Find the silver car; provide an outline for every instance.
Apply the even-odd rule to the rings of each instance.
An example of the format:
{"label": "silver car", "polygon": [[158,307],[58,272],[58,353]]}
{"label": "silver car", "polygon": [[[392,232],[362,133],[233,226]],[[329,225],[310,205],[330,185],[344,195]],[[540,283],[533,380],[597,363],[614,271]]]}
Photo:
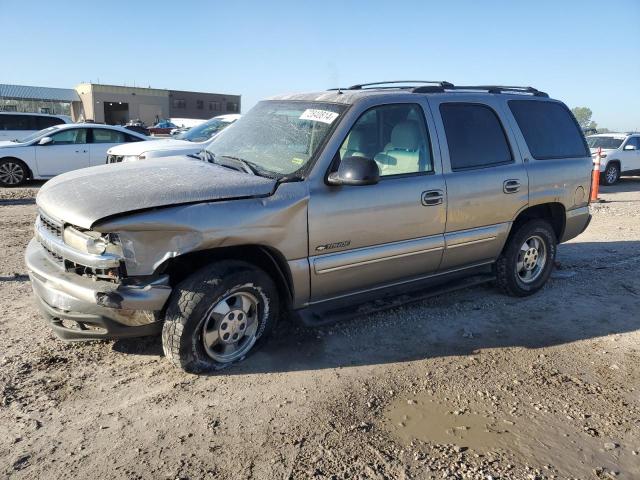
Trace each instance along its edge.
{"label": "silver car", "polygon": [[414,300],[465,285],[495,279],[502,290],[517,297],[533,294],[545,284],[553,268],[557,245],[578,235],[588,226],[592,160],[581,131],[566,105],[531,87],[455,86],[446,82],[393,82],[389,84],[367,84],[323,92],[280,96],[261,102],[209,145],[201,161],[186,157],[93,167],[61,175],[43,186],[37,198],[36,235],[27,248],[26,259],[35,296],[54,331],[65,340],[83,340],[139,336],[160,333],[166,358],[187,371],[213,370],[240,360],[263,343],[286,312],[311,326],[398,303],[398,292],[403,300]]}

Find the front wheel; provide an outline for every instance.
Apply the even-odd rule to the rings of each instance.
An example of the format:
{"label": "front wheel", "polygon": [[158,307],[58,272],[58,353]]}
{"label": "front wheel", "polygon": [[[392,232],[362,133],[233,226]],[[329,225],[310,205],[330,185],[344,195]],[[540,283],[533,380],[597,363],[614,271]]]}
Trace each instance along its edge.
{"label": "front wheel", "polygon": [[606,168],[602,176],[602,183],[607,186],[614,185],[619,180],[620,174],[620,168],[617,163],[609,163]]}
{"label": "front wheel", "polygon": [[557,242],[554,230],[548,222],[543,220],[532,220],[520,226],[511,237],[508,244],[496,263],[496,273],[498,285],[506,293],[513,296],[527,296],[536,292],[544,286],[551,273],[555,259]]}
{"label": "front wheel", "polygon": [[260,346],[274,328],[279,310],[277,289],[270,277],[263,271],[247,263],[238,261],[221,261],[213,264],[195,273],[177,286],[168,306],[162,334],[162,342],[165,355],[171,362],[189,372],[198,372],[218,370],[242,359]]}
{"label": "front wheel", "polygon": [[28,170],[26,166],[22,161],[14,159],[5,159],[0,162],[0,186],[5,187],[16,187],[25,183],[28,177]]}

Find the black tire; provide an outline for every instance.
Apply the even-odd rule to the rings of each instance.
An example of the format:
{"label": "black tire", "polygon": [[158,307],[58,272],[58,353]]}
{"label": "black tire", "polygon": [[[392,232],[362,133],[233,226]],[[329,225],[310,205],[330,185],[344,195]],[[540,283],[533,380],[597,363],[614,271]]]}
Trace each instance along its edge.
{"label": "black tire", "polygon": [[[169,302],[162,333],[162,343],[165,356],[175,365],[189,372],[195,373],[219,370],[243,359],[262,345],[274,329],[279,313],[279,302],[277,288],[270,276],[263,271],[245,262],[230,260],[217,262],[198,271],[179,284],[175,289]],[[255,318],[251,324],[256,329],[252,341],[247,335],[239,337],[238,344],[245,339],[253,344],[239,357],[229,361],[212,358],[204,341],[204,328],[211,322],[217,322],[218,328],[212,329],[215,335],[222,328],[226,318],[233,313],[219,319],[214,319],[214,309],[231,297],[244,296],[255,299]],[[210,350],[215,355],[213,348],[220,346],[224,351],[225,345],[220,335],[218,344]],[[233,335],[248,333],[249,329],[247,324],[246,331],[233,330]],[[247,347],[248,343],[242,345],[238,352]],[[236,321],[243,315],[236,313]],[[247,319],[253,315],[245,314]],[[229,329],[224,335],[229,336]]]}
{"label": "black tire", "polygon": [[[546,220],[531,220],[518,228],[511,236],[503,252],[496,263],[496,274],[498,286],[506,293],[512,296],[521,297],[531,295],[541,289],[549,278],[555,262],[557,241],[554,230]],[[544,264],[533,267],[538,269],[534,278],[533,272],[530,280],[524,280],[523,275],[527,270],[526,265],[533,260],[533,256],[525,260],[524,256],[531,253],[532,247],[529,251],[523,250],[526,241],[530,243],[531,238],[544,244]],[[542,254],[534,253],[536,261]],[[524,266],[519,270],[519,263]],[[542,252],[542,248],[534,250]]]}
{"label": "black tire", "polygon": [[20,160],[13,158],[7,158],[0,160],[0,186],[5,187],[17,187],[22,185],[26,182],[30,175],[29,169],[25,163]]}
{"label": "black tire", "polygon": [[602,184],[608,186],[615,185],[613,184],[617,183],[620,177],[620,166],[616,163],[609,163],[606,167],[604,172],[602,174],[600,179]]}

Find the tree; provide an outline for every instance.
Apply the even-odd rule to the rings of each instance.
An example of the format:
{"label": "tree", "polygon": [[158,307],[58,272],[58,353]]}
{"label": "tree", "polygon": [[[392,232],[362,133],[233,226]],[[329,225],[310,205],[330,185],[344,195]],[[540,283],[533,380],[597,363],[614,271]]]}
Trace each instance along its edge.
{"label": "tree", "polygon": [[592,115],[592,111],[587,107],[576,107],[572,109],[572,111],[578,123],[582,129],[597,129],[597,123],[591,120]]}

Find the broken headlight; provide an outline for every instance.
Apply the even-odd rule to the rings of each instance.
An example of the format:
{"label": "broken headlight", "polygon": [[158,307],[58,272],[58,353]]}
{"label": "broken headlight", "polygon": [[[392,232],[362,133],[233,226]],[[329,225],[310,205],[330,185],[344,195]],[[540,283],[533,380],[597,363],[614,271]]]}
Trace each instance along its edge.
{"label": "broken headlight", "polygon": [[97,255],[101,255],[106,252],[122,256],[122,248],[117,234],[103,234],[93,231],[81,231],[73,227],[68,226],[64,229],[63,236],[64,243],[76,250],[86,253]]}

